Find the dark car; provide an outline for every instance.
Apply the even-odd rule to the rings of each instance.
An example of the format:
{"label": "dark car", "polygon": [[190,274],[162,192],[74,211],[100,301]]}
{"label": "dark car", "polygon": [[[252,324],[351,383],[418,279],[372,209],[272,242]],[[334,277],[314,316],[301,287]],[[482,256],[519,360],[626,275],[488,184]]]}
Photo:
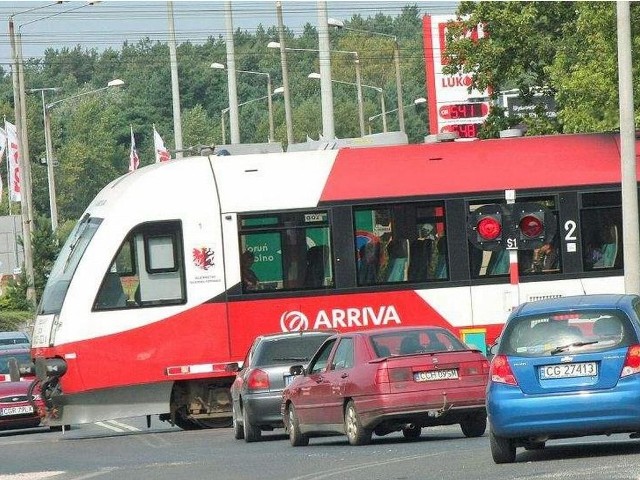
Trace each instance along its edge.
{"label": "dark car", "polygon": [[292,446],[308,445],[309,437],[330,434],[346,434],[351,445],[369,444],[373,434],[384,435],[400,430],[408,440],[420,437],[422,427],[441,425],[460,424],[463,434],[469,438],[484,435],[486,427],[485,392],[489,369],[489,362],[479,351],[464,344],[446,329],[438,327],[398,327],[359,332],[337,334],[323,344],[305,369],[300,366],[292,366],[292,372],[302,371],[283,392],[282,413]]}
{"label": "dark car", "polygon": [[233,407],[233,419],[234,435],[236,439],[244,439],[248,442],[260,441],[263,430],[270,431],[284,426],[280,410],[282,391],[291,378],[290,367],[295,364],[307,363],[321,344],[335,332],[331,331],[300,331],[259,336],[255,339],[231,388]]}
{"label": "dark car", "polygon": [[30,428],[40,426],[44,412],[44,406],[37,388],[31,393],[30,390],[34,377],[32,373],[30,351],[24,348],[0,349],[0,430]]}
{"label": "dark car", "polygon": [[0,350],[10,349],[15,348],[29,348],[30,344],[30,340],[29,336],[25,333],[20,331],[2,331],[0,334]]}
{"label": "dark car", "polygon": [[487,397],[487,406],[490,428],[489,434],[492,457],[496,463],[515,462],[517,446],[527,449],[543,449],[547,441],[562,438],[619,433],[630,433],[634,439],[640,435],[640,295],[607,294],[603,295],[586,295],[543,300],[522,304],[508,318],[495,356],[492,361]]}

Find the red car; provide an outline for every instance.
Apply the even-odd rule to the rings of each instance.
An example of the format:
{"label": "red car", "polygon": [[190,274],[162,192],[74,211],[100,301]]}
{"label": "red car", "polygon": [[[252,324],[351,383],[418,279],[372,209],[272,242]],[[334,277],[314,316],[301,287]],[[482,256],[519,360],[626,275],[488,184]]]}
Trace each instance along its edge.
{"label": "red car", "polygon": [[[34,379],[34,375],[25,373],[31,364],[30,352],[28,348],[0,349],[0,430],[13,429],[31,428],[40,426],[44,412],[44,407],[38,388],[33,394],[33,399],[29,399],[29,389]],[[10,360],[15,358],[15,363]]]}
{"label": "red car", "polygon": [[351,445],[369,444],[373,433],[382,436],[400,430],[408,440],[420,437],[422,427],[441,425],[460,424],[463,434],[469,438],[484,435],[486,424],[485,392],[488,379],[489,363],[482,353],[465,345],[446,329],[438,327],[399,327],[350,333],[336,334],[322,344],[306,368],[298,365],[291,368],[291,373],[297,375],[283,393],[281,412],[292,446],[307,445],[310,437],[331,434],[346,434]]}

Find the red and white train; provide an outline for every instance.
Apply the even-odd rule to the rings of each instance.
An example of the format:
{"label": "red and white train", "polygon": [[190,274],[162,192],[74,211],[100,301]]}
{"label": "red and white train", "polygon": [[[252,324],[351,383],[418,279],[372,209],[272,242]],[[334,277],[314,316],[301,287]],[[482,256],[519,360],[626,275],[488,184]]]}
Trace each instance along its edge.
{"label": "red and white train", "polygon": [[[441,325],[482,350],[494,341],[514,304],[548,296],[623,291],[619,136],[612,134],[566,135],[239,156],[199,156],[148,166],[114,180],[97,195],[77,224],[57,259],[39,306],[33,334],[32,350],[52,425],[78,424],[108,419],[158,414],[186,429],[229,425],[231,421],[230,383],[253,338],[263,333],[311,328],[347,330],[402,325]],[[516,201],[537,202],[556,214],[555,258],[542,262],[530,251],[519,251],[519,283],[513,284],[504,250],[482,251],[469,244],[467,224],[470,212],[485,204],[505,203],[505,190],[514,190]],[[241,263],[243,256],[253,257],[253,265]]]}

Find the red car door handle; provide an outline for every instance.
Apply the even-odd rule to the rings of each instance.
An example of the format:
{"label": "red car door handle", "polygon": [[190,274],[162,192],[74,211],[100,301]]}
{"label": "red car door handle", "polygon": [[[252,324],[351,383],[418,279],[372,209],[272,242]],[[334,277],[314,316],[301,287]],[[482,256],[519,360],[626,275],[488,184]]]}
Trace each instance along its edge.
{"label": "red car door handle", "polygon": [[323,382],[324,381],[323,377],[320,377],[316,378],[316,383],[318,383],[318,384]]}
{"label": "red car door handle", "polygon": [[342,373],[341,376],[342,380],[343,379],[348,377],[348,373]]}

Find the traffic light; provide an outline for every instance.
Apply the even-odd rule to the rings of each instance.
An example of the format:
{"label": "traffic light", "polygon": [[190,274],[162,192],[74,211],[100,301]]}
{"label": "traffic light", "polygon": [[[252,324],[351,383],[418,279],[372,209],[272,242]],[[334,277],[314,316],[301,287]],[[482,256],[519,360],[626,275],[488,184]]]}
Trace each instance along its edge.
{"label": "traffic light", "polygon": [[506,249],[529,250],[538,248],[545,243],[552,242],[556,232],[556,217],[549,209],[536,202],[520,202],[511,204],[493,204],[483,205],[469,214],[467,225],[468,239],[475,247],[484,250],[497,250]]}
{"label": "traffic light", "polygon": [[467,227],[469,241],[476,247],[482,250],[499,250],[505,248],[503,242],[503,212],[505,205],[497,204],[488,204],[480,207],[469,214]]}

